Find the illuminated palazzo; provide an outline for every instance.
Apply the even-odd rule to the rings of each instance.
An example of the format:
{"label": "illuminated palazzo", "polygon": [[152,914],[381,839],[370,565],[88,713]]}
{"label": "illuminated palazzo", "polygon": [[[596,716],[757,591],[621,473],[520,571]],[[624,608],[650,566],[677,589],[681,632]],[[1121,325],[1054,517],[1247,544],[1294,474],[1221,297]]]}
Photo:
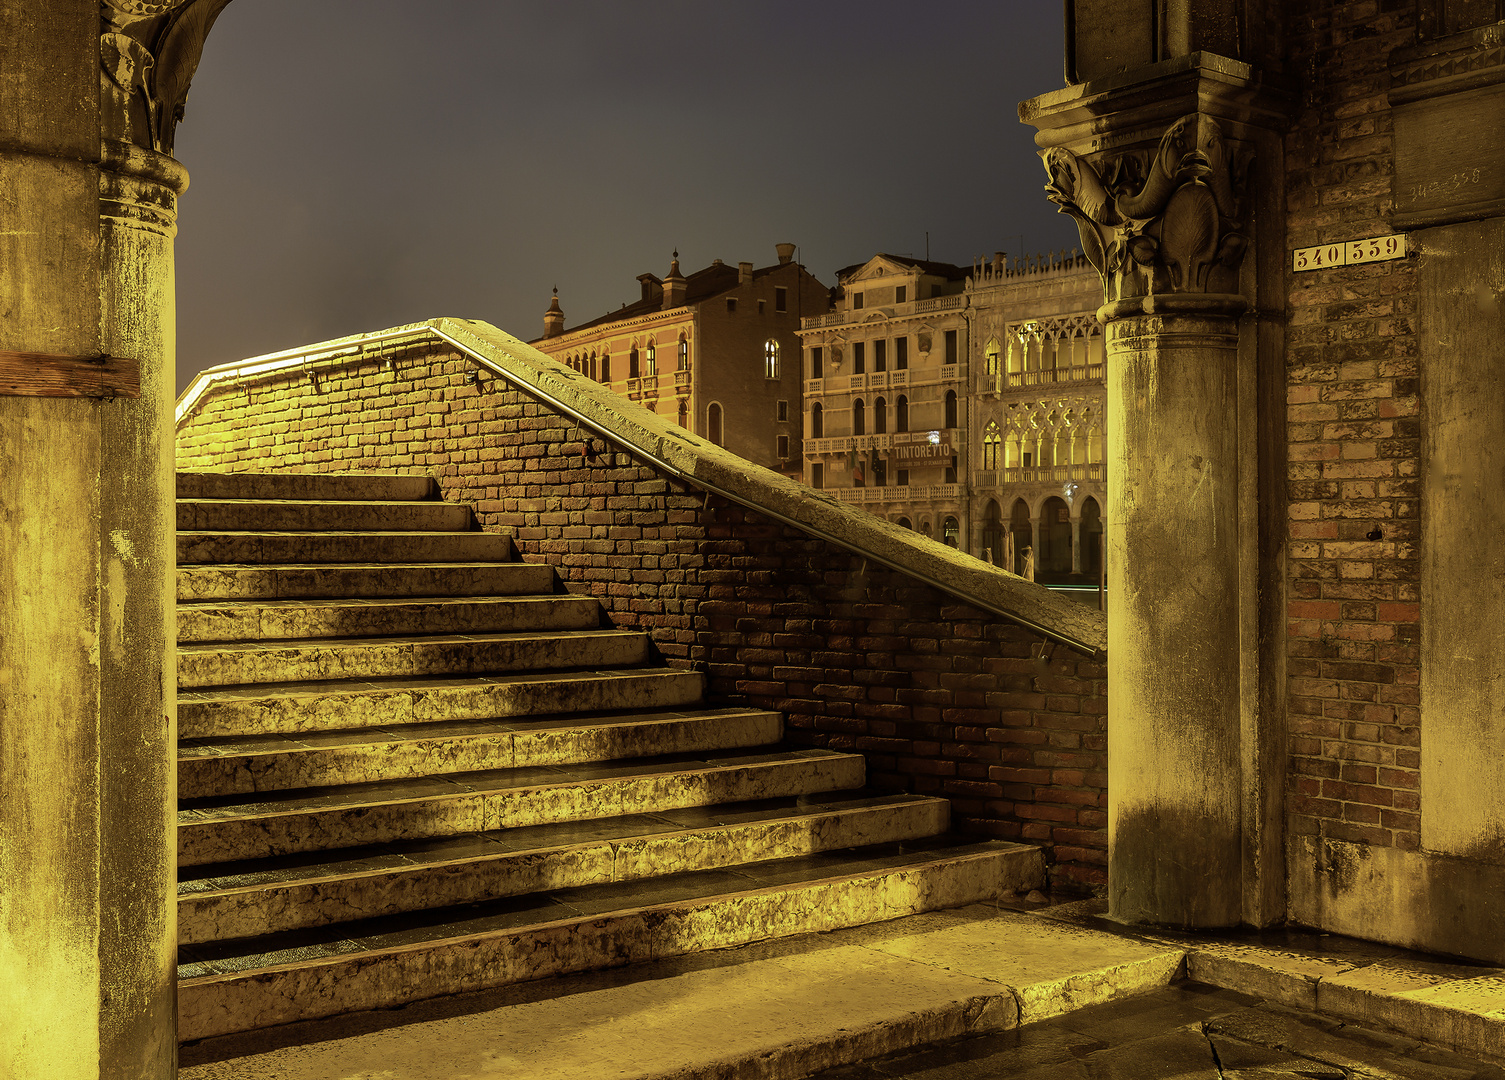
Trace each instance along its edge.
{"label": "illuminated palazzo", "polygon": [[1007,262],[1001,254],[967,268],[879,253],[863,264],[840,270],[833,312],[804,319],[800,330],[805,364],[805,481],[884,517],[1002,566],[1012,537],[1013,570],[1023,571],[1026,548],[1032,548],[1037,579],[1096,582],[1101,566],[1105,449],[1103,339],[1094,312],[1101,289],[1092,267],[1074,254]]}

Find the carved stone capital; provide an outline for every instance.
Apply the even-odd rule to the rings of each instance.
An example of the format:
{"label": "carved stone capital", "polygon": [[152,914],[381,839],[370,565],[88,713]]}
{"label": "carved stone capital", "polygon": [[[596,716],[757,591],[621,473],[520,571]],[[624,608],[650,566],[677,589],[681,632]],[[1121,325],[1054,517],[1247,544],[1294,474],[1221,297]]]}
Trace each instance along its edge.
{"label": "carved stone capital", "polygon": [[100,39],[102,135],[106,141],[125,141],[148,150],[172,154],[176,123],[182,118],[189,85],[201,56],[204,42],[217,16],[231,0],[101,0],[101,34]]}
{"label": "carved stone capital", "polygon": [[1190,114],[1169,125],[1153,154],[1134,150],[1096,155],[1096,163],[1061,146],[1040,151],[1049,180],[1045,188],[1049,198],[1076,221],[1085,253],[1103,279],[1105,303],[1160,294],[1237,294],[1239,269],[1247,247],[1245,186],[1251,155],[1229,149],[1218,121],[1202,114]]}

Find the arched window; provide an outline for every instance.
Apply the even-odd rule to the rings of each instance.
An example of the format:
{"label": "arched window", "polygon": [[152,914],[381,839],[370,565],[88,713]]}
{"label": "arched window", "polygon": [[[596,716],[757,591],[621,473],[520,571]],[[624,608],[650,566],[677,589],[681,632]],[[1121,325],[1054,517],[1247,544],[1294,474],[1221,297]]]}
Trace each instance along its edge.
{"label": "arched window", "polygon": [[683,371],[689,370],[689,356],[688,343],[685,337],[681,336],[678,341],[677,356],[678,370]]}
{"label": "arched window", "polygon": [[1089,431],[1087,441],[1087,462],[1092,463],[1101,463],[1104,459],[1104,447],[1101,429],[1094,425]]}
{"label": "arched window", "polygon": [[909,431],[909,405],[907,396],[900,395],[896,404],[896,432],[905,432]]}
{"label": "arched window", "polygon": [[1014,538],[1014,566],[1006,568],[1017,574],[1022,574],[1026,549],[1032,548],[1033,528],[1032,517],[1028,504],[1022,499],[1017,498],[1011,510],[1010,529]]}
{"label": "arched window", "polygon": [[656,375],[656,347],[654,343],[650,342],[645,348],[643,377],[650,377]]}
{"label": "arched window", "polygon": [[823,405],[819,402],[814,402],[811,408],[810,417],[810,438],[823,438]]}
{"label": "arched window", "polygon": [[611,359],[608,352],[601,357],[600,374],[600,381],[603,383],[611,383],[610,363]]}
{"label": "arched window", "polygon": [[986,471],[999,469],[999,449],[1001,442],[1001,436],[1000,429],[996,421],[989,421],[984,434],[982,452],[982,469]]}
{"label": "arched window", "polygon": [[1011,336],[1008,343],[1007,369],[1010,374],[1024,371],[1024,341],[1017,336]]}
{"label": "arched window", "polygon": [[999,373],[1000,349],[998,340],[994,338],[988,341],[985,347],[985,374],[989,381],[995,381]]}
{"label": "arched window", "polygon": [[1042,505],[1039,527],[1040,550],[1036,552],[1037,580],[1043,580],[1042,573],[1047,578],[1058,579],[1072,573],[1072,525],[1069,507],[1063,499],[1053,496]]}
{"label": "arched window", "polygon": [[780,379],[780,347],[777,340],[770,338],[765,343],[765,379]]}
{"label": "arched window", "polygon": [[852,435],[861,435],[865,434],[865,403],[860,399],[856,399],[853,404],[852,419]]}
{"label": "arched window", "polygon": [[689,411],[687,401],[681,399],[679,403],[678,412],[678,421],[681,427],[688,427],[688,415]]}
{"label": "arched window", "polygon": [[1102,545],[1103,527],[1099,505],[1094,497],[1089,496],[1084,502],[1081,510],[1080,539],[1079,543],[1081,571],[1094,577],[1098,577],[1102,569]]}
{"label": "arched window", "polygon": [[948,390],[945,399],[945,419],[944,428],[953,429],[958,426],[957,396],[955,390]]}
{"label": "arched window", "polygon": [[990,498],[985,509],[982,536],[983,558],[994,565],[1002,565],[1004,554],[1004,533],[999,504]]}
{"label": "arched window", "polygon": [[874,434],[886,434],[887,426],[887,403],[885,398],[879,396],[874,403]]}
{"label": "arched window", "polygon": [[717,446],[724,445],[723,422],[723,411],[720,404],[713,402],[707,408],[707,439]]}
{"label": "arched window", "polygon": [[628,367],[628,379],[636,379],[640,377],[640,356],[638,348],[634,345],[629,352]]}
{"label": "arched window", "polygon": [[942,528],[943,540],[945,544],[954,548],[959,547],[959,523],[955,517],[948,516],[944,520]]}
{"label": "arched window", "polygon": [[598,378],[598,357],[594,349],[590,355],[588,376],[595,382]]}
{"label": "arched window", "polygon": [[897,524],[906,529],[912,530],[911,520],[907,517],[902,516],[897,519]]}

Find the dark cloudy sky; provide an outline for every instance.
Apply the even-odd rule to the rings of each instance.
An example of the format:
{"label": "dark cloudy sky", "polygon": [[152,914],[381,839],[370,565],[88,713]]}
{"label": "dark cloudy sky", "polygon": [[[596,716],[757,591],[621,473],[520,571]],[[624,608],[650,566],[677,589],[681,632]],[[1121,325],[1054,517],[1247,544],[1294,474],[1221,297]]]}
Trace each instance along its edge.
{"label": "dark cloudy sky", "polygon": [[443,315],[484,319],[524,339],[536,337],[554,284],[571,326],[635,299],[639,272],[665,273],[675,246],[687,273],[716,259],[771,264],[777,241],[796,242],[800,260],[821,279],[880,250],[924,256],[928,229],[931,258],[966,264],[978,255],[1073,246],[1076,233],[1045,199],[1031,131],[1017,122],[1017,101],[1062,86],[1061,9],[1053,0],[860,0],[698,0],[236,0],[221,16],[207,43],[175,147],[193,180],[181,203],[177,248],[179,389],[201,368],[342,335]]}

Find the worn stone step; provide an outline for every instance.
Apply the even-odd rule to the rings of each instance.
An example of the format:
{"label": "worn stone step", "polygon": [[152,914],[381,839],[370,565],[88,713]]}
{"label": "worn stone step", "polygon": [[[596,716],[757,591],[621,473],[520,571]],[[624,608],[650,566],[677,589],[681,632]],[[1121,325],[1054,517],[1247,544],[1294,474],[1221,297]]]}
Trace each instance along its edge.
{"label": "worn stone step", "polygon": [[[235,601],[340,598],[478,598],[555,593],[554,569],[546,564],[478,562],[425,563],[400,563],[272,565],[221,565],[179,566],[176,571],[176,592],[179,605],[218,600]],[[179,615],[180,639],[184,619]]]}
{"label": "worn stone step", "polygon": [[178,643],[275,641],[456,633],[488,633],[597,628],[601,623],[600,605],[594,598],[564,594],[526,597],[475,597],[229,601],[178,603],[176,610]]}
{"label": "worn stone step", "polygon": [[347,473],[260,473],[190,471],[176,473],[176,493],[178,499],[276,499],[353,501],[358,500],[390,501],[431,499],[438,494],[434,480],[430,476],[369,472]]}
{"label": "worn stone step", "polygon": [[949,827],[949,802],[932,797],[860,791],[663,811],[587,821],[554,823],[306,856],[184,868],[179,884],[178,920],[180,944],[196,944],[601,883],[638,880],[668,873],[721,868],[751,862],[938,835]]}
{"label": "worn stone step", "polygon": [[442,721],[368,729],[180,740],[178,751],[178,794],[181,799],[327,786],[424,776],[439,772],[582,763],[763,746],[779,742],[783,718],[775,712],[730,707],[652,712],[574,714],[562,717]]}
{"label": "worn stone step", "polygon": [[472,520],[469,505],[436,501],[312,501],[300,500],[178,499],[176,506],[177,529],[183,530],[266,531],[314,531],[329,530],[352,531],[464,531],[470,528]]}
{"label": "worn stone step", "polygon": [[179,955],[179,1038],[189,1040],[347,1012],[392,1007],[418,1000],[587,970],[607,968],[772,938],[842,928],[990,898],[1039,878],[1039,849],[1000,842],[978,844],[943,840],[862,849],[502,899],[466,908],[438,910],[182,948]]}
{"label": "worn stone step", "polygon": [[705,685],[702,673],[675,669],[647,667],[617,670],[531,673],[463,678],[394,679],[363,681],[321,681],[263,686],[183,690],[178,695],[178,737],[187,739],[377,727],[428,721],[485,719],[562,713],[677,708],[699,701]]}
{"label": "worn stone step", "polygon": [[514,552],[511,535],[502,533],[409,531],[329,531],[317,533],[286,531],[218,532],[180,529],[177,533],[177,564],[430,563],[477,562],[509,562]]}
{"label": "worn stone step", "polygon": [[349,638],[180,645],[176,653],[179,689],[329,680],[497,674],[507,672],[637,666],[649,659],[649,639],[642,631],[567,629],[513,633],[405,635],[376,638]]}
{"label": "worn stone step", "polygon": [[864,781],[864,758],[855,755],[812,749],[748,754],[741,751],[665,756],[622,762],[500,769],[331,787],[181,801],[178,816],[178,863],[187,866],[542,824],[860,787]]}

